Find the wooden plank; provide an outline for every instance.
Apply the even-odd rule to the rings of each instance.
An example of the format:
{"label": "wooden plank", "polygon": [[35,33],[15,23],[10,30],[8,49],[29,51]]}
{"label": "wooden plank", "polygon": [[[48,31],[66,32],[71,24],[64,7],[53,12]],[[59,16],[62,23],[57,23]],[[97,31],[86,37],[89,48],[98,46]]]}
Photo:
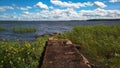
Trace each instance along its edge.
{"label": "wooden plank", "polygon": [[45,55],[43,60],[43,64],[41,68],[91,68],[91,65],[90,67],[89,63],[85,57],[81,54],[79,52],[73,44],[69,44],[70,42],[71,41],[61,40],[49,40],[48,42],[47,40]]}

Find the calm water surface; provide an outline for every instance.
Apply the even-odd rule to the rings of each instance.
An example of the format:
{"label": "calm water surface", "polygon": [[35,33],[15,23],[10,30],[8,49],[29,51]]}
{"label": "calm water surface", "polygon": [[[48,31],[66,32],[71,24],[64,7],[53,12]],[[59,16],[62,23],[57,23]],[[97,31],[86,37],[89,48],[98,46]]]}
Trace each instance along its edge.
{"label": "calm water surface", "polygon": [[[0,40],[6,39],[9,40],[17,40],[15,39],[19,40],[17,39],[22,40],[26,40],[28,41],[35,40],[35,36],[37,35],[50,34],[57,32],[63,33],[70,30],[75,26],[78,25],[76,26],[81,25],[120,25],[120,21],[0,21],[0,26],[2,26],[8,28],[8,30],[4,31],[0,31]],[[18,28],[19,27],[35,27],[39,29],[35,32],[31,33],[15,33],[10,29],[14,28]]]}

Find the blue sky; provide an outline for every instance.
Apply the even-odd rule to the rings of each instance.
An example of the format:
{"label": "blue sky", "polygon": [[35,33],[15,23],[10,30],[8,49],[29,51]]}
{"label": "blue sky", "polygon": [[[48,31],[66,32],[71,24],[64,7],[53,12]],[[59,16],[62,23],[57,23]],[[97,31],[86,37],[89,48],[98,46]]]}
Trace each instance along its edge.
{"label": "blue sky", "polygon": [[114,18],[120,18],[120,0],[0,0],[0,20],[80,20],[93,19]]}

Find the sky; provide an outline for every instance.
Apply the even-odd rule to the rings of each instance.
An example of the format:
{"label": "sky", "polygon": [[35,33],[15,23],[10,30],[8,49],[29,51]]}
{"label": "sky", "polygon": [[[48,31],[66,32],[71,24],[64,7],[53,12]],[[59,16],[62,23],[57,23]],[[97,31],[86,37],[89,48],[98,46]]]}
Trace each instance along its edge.
{"label": "sky", "polygon": [[35,20],[33,21],[46,20],[79,20],[96,19],[114,19],[119,18],[120,20],[120,0],[0,0],[0,20],[30,20],[31,21]]}

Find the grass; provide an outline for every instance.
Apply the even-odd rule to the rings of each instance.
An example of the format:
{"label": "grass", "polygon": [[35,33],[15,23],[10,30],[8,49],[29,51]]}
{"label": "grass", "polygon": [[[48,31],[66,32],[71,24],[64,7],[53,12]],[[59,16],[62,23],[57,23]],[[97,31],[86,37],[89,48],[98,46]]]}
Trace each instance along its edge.
{"label": "grass", "polygon": [[13,28],[12,31],[16,33],[23,33],[36,32],[37,30],[37,28],[35,27],[25,27],[27,28],[23,27],[18,27],[20,28]]}
{"label": "grass", "polygon": [[7,29],[7,28],[0,26],[0,31],[8,30]]}
{"label": "grass", "polygon": [[40,57],[44,49],[45,43],[47,39],[46,37],[38,39],[36,41],[32,42],[24,42],[20,43],[18,42],[4,41],[0,41],[0,68],[38,68]]}
{"label": "grass", "polygon": [[108,67],[115,68],[119,68],[120,66],[120,57],[111,56],[111,54],[119,54],[120,56],[120,26],[114,25],[109,26],[103,25],[99,25],[95,26],[78,26],[76,27],[72,30],[61,35],[56,36],[59,38],[67,38],[71,40],[72,40],[73,43],[79,44],[84,51],[88,54],[88,57],[96,63],[97,63],[97,62],[102,64],[102,68],[110,68]]}
{"label": "grass", "polygon": [[[10,30],[16,33],[25,33],[36,32],[37,30],[37,28],[35,27],[15,27]],[[0,31],[4,31],[9,29],[8,28],[1,26],[0,27]]]}

